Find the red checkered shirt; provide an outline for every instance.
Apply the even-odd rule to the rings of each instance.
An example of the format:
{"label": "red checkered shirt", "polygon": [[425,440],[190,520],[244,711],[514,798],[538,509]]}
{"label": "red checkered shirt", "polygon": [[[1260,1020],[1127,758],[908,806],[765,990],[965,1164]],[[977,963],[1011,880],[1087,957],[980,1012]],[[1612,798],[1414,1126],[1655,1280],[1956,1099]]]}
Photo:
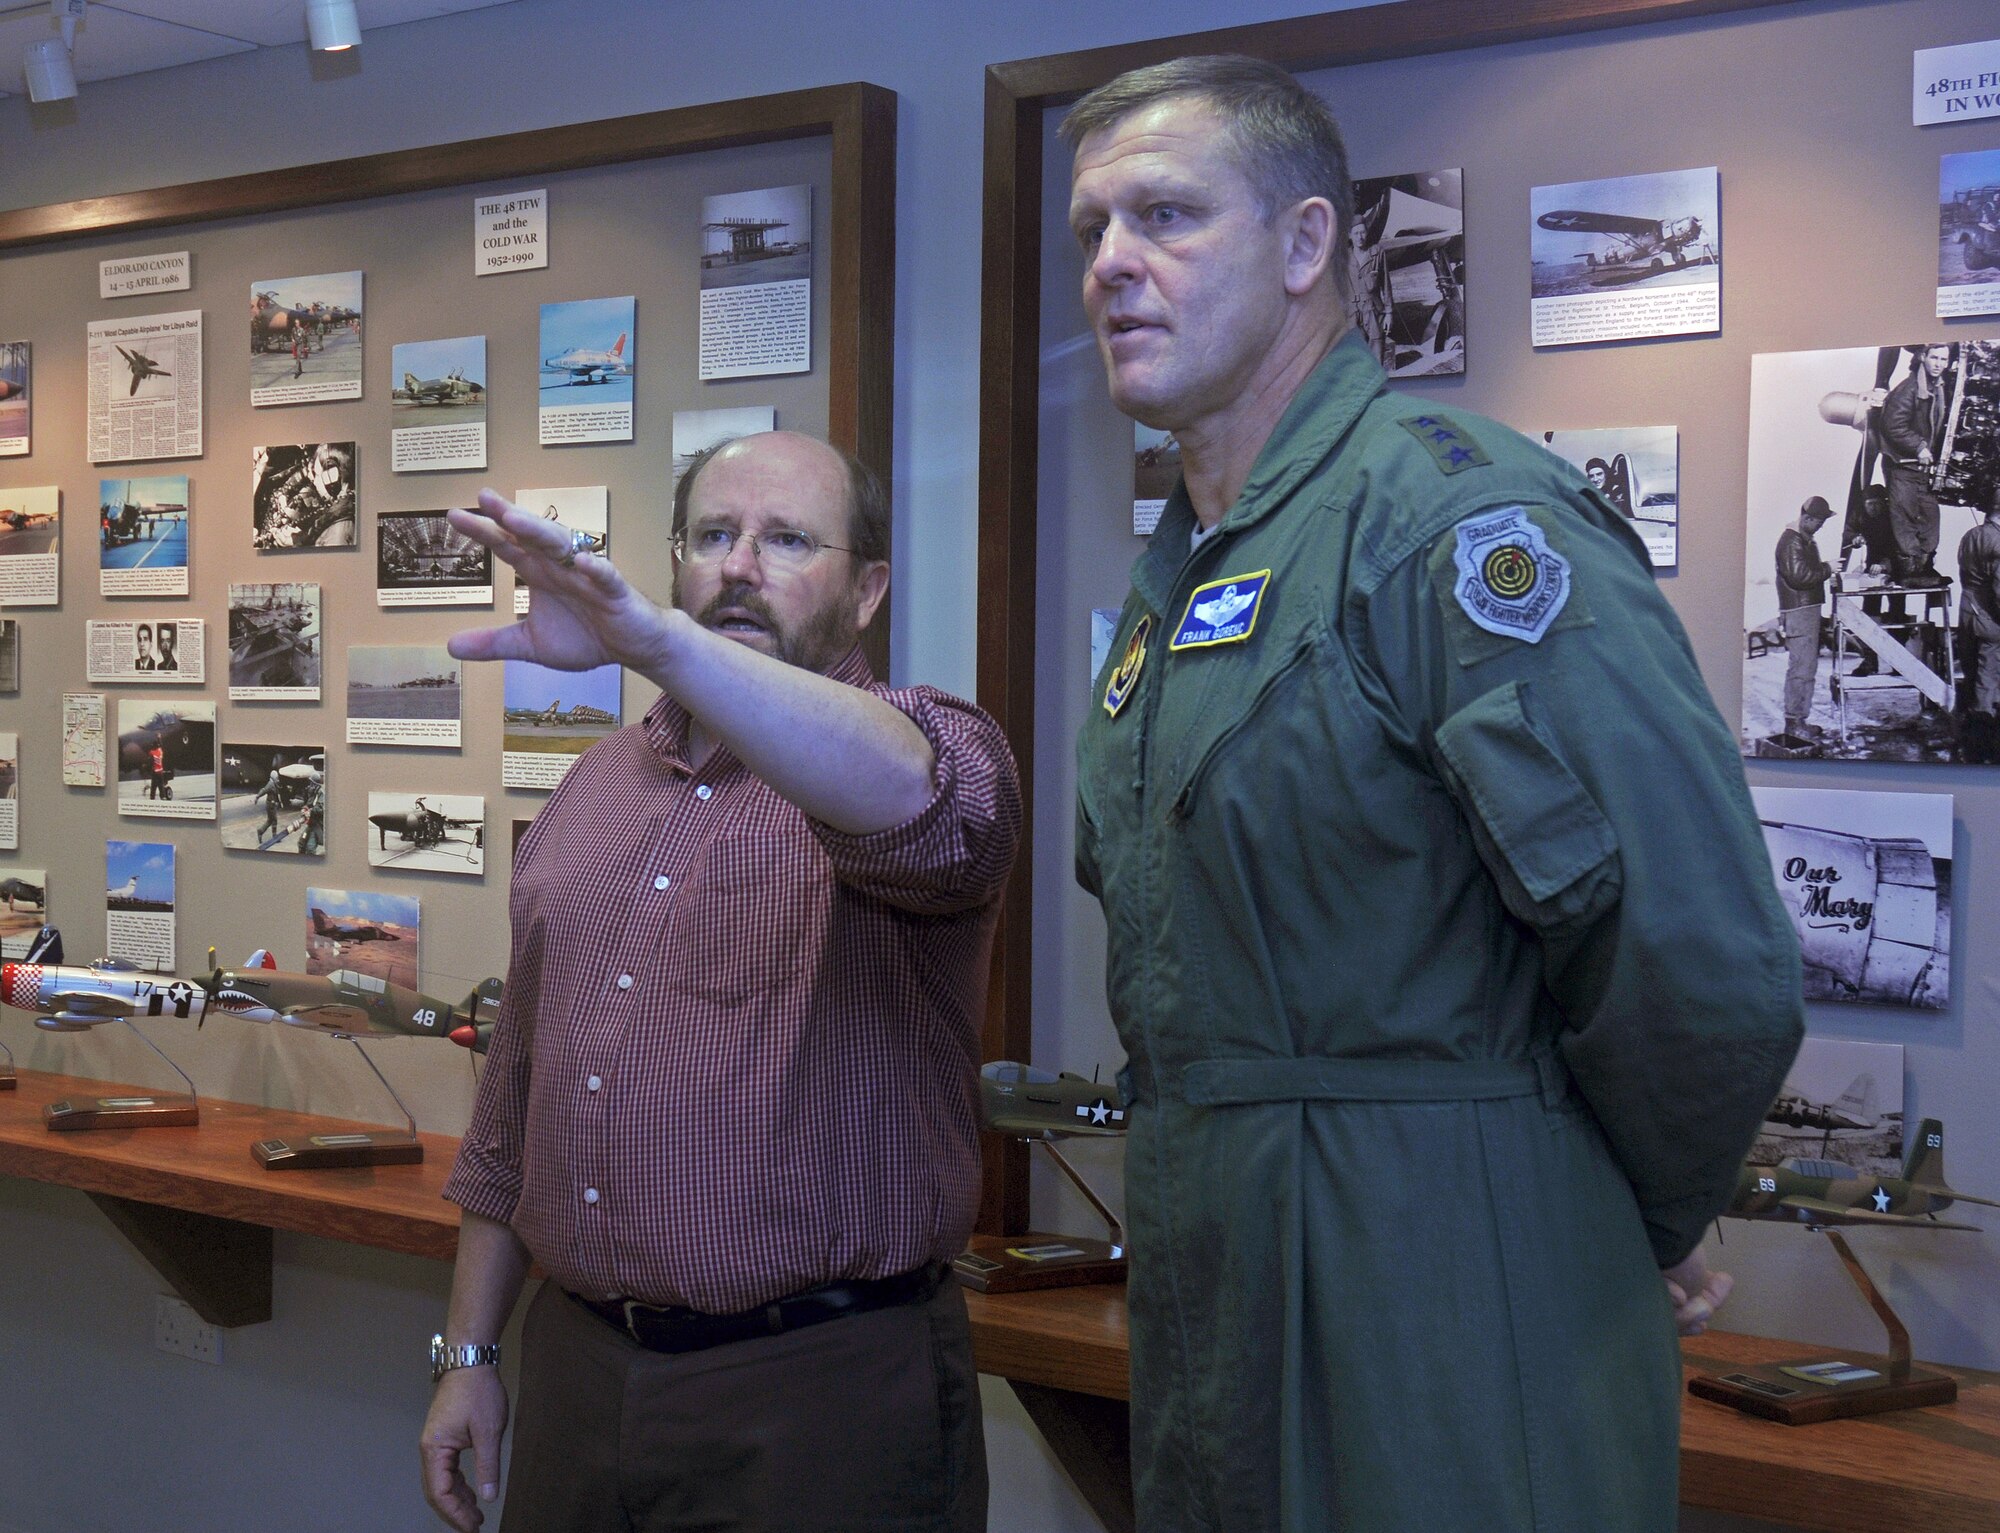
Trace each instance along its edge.
{"label": "red checkered shirt", "polygon": [[719,746],[697,772],[687,762],[688,713],[668,697],[576,762],[521,841],[511,883],[511,968],[488,1062],[445,1197],[513,1227],[550,1278],[576,1293],[730,1313],[833,1280],[879,1278],[952,1257],[967,1239],[978,1198],[978,1045],[992,933],[1023,820],[1017,771],[998,724],[971,705],[932,689],[879,686],[858,648],[828,674],[880,696],[918,724],[936,754],[934,797],[913,820],[878,833],[852,837],[810,820]]}

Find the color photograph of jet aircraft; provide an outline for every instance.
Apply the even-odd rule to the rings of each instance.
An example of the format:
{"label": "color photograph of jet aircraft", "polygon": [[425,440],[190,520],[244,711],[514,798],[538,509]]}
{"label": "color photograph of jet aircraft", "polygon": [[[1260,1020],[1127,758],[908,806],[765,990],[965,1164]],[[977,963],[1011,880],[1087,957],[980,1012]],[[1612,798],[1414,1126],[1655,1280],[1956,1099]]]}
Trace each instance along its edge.
{"label": "color photograph of jet aircraft", "polygon": [[211,1012],[263,1023],[277,1022],[342,1039],[442,1037],[480,1053],[485,1051],[502,994],[502,980],[491,977],[473,988],[462,1002],[452,1003],[351,970],[316,976],[279,972],[267,951],[259,950],[242,969],[220,967],[190,980],[145,973],[119,960],[103,959],[88,965],[63,964],[60,934],[48,928],[53,937],[38,961],[0,964],[0,1003],[37,1014],[36,1027],[55,1032],[81,1032],[121,1019],[168,1016],[202,1023]]}
{"label": "color photograph of jet aircraft", "polygon": [[1658,219],[1574,209],[1558,209],[1542,214],[1536,221],[1539,227],[1552,232],[1595,235],[1606,241],[1602,248],[1586,252],[1585,260],[1593,283],[1601,286],[1633,282],[1663,273],[1670,267],[1681,268],[1714,260],[1713,252],[1701,243],[1705,228],[1699,216]]}
{"label": "color photograph of jet aircraft", "polygon": [[0,523],[12,530],[23,530],[53,523],[56,519],[52,513],[34,512],[10,509],[0,513]]}
{"label": "color photograph of jet aircraft", "polygon": [[350,944],[377,941],[402,941],[401,936],[371,922],[344,922],[333,919],[321,908],[313,907],[309,912],[314,933],[318,936],[342,944]]}
{"label": "color photograph of jet aircraft", "polygon": [[1867,1224],[1934,1229],[1978,1230],[1981,1226],[1944,1221],[1935,1217],[1957,1202],[2000,1208],[2000,1201],[1962,1193],[1949,1186],[1945,1174],[1943,1125],[1939,1119],[1924,1119],[1900,1177],[1875,1177],[1839,1162],[1793,1158],[1774,1166],[1744,1164],[1726,1214],[1736,1218],[1797,1223],[1815,1227]]}
{"label": "color photograph of jet aircraft", "polygon": [[1072,1073],[1054,1073],[1014,1061],[996,1061],[983,1066],[980,1073],[981,1108],[985,1125],[990,1131],[1021,1139],[1053,1139],[1076,1135],[1103,1136],[1122,1134],[1128,1126],[1125,1105],[1115,1086],[1103,1084]]}
{"label": "color photograph of jet aircraft", "polygon": [[476,401],[484,396],[484,384],[465,378],[461,370],[454,370],[441,378],[423,380],[408,372],[403,373],[403,387],[397,391],[397,396],[417,405],[440,405],[466,401]]}
{"label": "color photograph of jet aircraft", "polygon": [[580,348],[570,348],[545,359],[541,367],[544,372],[569,374],[567,378],[555,384],[543,384],[543,388],[562,387],[607,383],[613,376],[630,376],[633,367],[624,355],[629,333],[621,332],[610,350]]}
{"label": "color photograph of jet aircraft", "polygon": [[128,397],[136,395],[138,387],[150,377],[173,377],[171,372],[160,367],[157,361],[134,349],[129,351],[122,347],[115,347],[130,369],[131,375]]}

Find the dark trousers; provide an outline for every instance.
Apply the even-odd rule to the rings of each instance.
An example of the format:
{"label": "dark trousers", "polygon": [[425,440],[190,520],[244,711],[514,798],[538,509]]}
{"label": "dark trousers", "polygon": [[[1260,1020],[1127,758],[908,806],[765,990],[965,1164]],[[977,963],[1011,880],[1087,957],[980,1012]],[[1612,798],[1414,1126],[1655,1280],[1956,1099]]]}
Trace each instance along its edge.
{"label": "dark trousers", "polygon": [[962,1291],[949,1279],[926,1301],[853,1315],[786,1334],[677,1355],[648,1352],[547,1283],[527,1314],[502,1533],[907,1533],[982,1533],[986,1526],[987,1482],[981,1413]]}
{"label": "dark trousers", "polygon": [[1938,501],[1930,485],[1930,471],[1914,464],[1907,466],[1891,462],[1884,467],[1890,494],[1890,527],[1895,549],[1892,574],[1901,579],[1931,565],[1939,543],[1940,513]]}

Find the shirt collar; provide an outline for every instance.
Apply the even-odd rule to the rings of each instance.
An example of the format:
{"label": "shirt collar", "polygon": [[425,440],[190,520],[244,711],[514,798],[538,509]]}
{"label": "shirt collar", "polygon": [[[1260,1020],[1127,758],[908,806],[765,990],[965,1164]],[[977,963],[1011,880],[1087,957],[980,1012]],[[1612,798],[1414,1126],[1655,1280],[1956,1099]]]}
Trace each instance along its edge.
{"label": "shirt collar", "polygon": [[[688,738],[691,716],[680,702],[663,692],[644,716],[643,723],[649,746],[665,764],[684,773],[692,773],[693,768],[687,758]],[[858,643],[825,674],[831,679],[857,687],[870,687],[876,679],[863,648]]]}

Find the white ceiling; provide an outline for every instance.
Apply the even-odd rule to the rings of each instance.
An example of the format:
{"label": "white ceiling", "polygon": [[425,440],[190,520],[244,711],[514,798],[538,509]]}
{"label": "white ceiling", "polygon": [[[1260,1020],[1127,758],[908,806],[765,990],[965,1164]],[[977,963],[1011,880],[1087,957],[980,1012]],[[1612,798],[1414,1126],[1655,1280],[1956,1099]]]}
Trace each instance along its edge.
{"label": "white ceiling", "polygon": [[[77,80],[84,83],[192,63],[256,48],[299,45],[306,40],[304,0],[93,0],[76,35],[73,63]],[[21,94],[24,88],[19,61],[29,43],[60,35],[47,0],[0,0],[0,95]],[[512,0],[357,0],[357,12],[365,35],[368,30],[508,3]]]}

